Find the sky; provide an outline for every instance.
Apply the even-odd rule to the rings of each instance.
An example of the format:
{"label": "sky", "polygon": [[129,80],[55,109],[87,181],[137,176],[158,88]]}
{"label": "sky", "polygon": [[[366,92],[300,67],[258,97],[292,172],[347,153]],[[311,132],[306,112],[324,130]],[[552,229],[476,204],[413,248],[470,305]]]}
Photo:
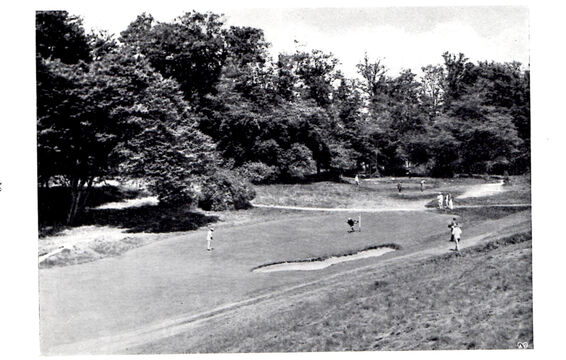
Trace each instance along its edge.
{"label": "sky", "polygon": [[312,2],[291,2],[299,7],[276,8],[255,7],[241,8],[210,1],[205,3],[201,1],[170,5],[160,5],[156,2],[146,3],[142,2],[124,6],[113,6],[111,12],[107,6],[93,6],[94,2],[86,4],[72,3],[64,9],[83,18],[85,29],[105,30],[118,35],[133,20],[144,11],[153,15],[156,20],[167,22],[189,10],[208,11],[224,14],[227,25],[258,27],[264,31],[266,40],[271,44],[272,55],[282,52],[294,52],[298,47],[306,50],[317,49],[334,54],[341,63],[340,69],[348,76],[356,75],[356,67],[366,52],[371,60],[381,59],[392,75],[410,67],[417,74],[422,66],[442,63],[442,54],[446,51],[454,53],[462,52],[473,62],[488,60],[500,62],[516,61],[529,65],[529,12],[526,6],[480,6],[368,7],[369,2],[358,3],[362,6],[340,5],[343,7],[308,7]]}

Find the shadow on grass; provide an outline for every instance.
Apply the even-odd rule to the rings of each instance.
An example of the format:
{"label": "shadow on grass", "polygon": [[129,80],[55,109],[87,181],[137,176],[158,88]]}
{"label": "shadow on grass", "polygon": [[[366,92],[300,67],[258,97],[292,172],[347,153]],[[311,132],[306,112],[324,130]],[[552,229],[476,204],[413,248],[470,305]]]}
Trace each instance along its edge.
{"label": "shadow on grass", "polygon": [[[39,236],[42,237],[55,234],[65,229],[83,225],[104,225],[129,229],[128,232],[142,232],[159,233],[194,230],[204,225],[217,221],[219,217],[209,216],[193,211],[186,207],[145,206],[136,208],[116,209],[102,209],[98,210],[88,209],[78,215],[72,226],[63,225],[70,202],[70,193],[68,189],[63,187],[54,187],[47,189],[39,189],[38,209],[39,221]],[[86,204],[86,208],[92,208],[105,203],[135,198],[143,194],[142,191],[121,189],[113,186],[106,186],[91,189]]]}
{"label": "shadow on grass", "polygon": [[202,226],[218,221],[218,216],[208,216],[201,213],[195,212],[185,207],[145,206],[137,208],[89,210],[78,217],[74,226],[87,225],[103,225],[123,228],[127,228],[130,233],[140,232],[159,233],[173,232],[194,230]]}

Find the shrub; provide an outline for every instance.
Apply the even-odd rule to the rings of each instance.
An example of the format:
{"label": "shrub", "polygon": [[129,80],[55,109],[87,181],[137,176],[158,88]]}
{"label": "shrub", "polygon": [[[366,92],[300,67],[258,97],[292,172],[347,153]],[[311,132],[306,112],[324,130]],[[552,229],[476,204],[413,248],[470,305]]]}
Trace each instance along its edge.
{"label": "shrub", "polygon": [[247,162],[240,167],[235,170],[240,175],[244,177],[254,184],[264,184],[271,183],[278,179],[279,173],[277,167],[267,165],[261,162]]}
{"label": "shrub", "polygon": [[249,201],[255,197],[255,191],[252,186],[248,183],[246,179],[234,172],[227,170],[218,170],[212,175],[206,178],[203,183],[201,188],[201,192],[199,200],[199,206],[205,210],[218,210],[243,209],[249,207]]}
{"label": "shrub", "polygon": [[196,187],[192,183],[187,180],[183,181],[174,177],[164,177],[148,185],[152,192],[158,195],[159,203],[165,206],[176,206],[191,205],[197,196]]}

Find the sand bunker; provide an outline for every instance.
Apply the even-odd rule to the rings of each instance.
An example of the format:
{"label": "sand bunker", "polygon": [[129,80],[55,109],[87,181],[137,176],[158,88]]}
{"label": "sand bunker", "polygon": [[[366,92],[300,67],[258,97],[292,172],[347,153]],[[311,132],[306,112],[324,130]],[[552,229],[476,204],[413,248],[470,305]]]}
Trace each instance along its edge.
{"label": "sand bunker", "polygon": [[286,262],[263,266],[253,269],[253,272],[260,272],[264,273],[268,272],[285,271],[307,271],[323,269],[335,264],[367,258],[380,256],[389,252],[395,251],[396,249],[392,247],[380,247],[375,249],[364,250],[354,254],[348,255],[331,257],[326,259],[309,261],[298,261]]}
{"label": "sand bunker", "polygon": [[503,188],[504,183],[503,181],[496,183],[483,184],[470,186],[466,192],[456,198],[462,199],[466,198],[479,197],[490,196],[503,191],[504,187]]}

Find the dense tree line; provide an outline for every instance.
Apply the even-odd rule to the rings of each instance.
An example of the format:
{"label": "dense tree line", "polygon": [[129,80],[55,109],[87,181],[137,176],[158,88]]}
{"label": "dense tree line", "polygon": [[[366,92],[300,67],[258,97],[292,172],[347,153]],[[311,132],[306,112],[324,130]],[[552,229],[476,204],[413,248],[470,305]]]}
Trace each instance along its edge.
{"label": "dense tree line", "polygon": [[443,63],[423,66],[421,77],[407,69],[393,77],[380,59],[363,58],[357,66],[358,78],[349,80],[338,69],[339,62],[333,55],[317,50],[280,54],[273,59],[261,28],[225,26],[222,16],[211,13],[188,12],[171,22],[157,22],[151,15],[141,14],[116,38],[108,33],[86,34],[80,19],[62,11],[41,12],[36,15],[36,43],[38,119],[38,168],[39,184],[46,187],[57,178],[72,190],[72,201],[67,220],[71,222],[93,182],[106,176],[143,177],[165,205],[198,203],[207,208],[243,207],[255,195],[247,182],[263,183],[298,179],[308,174],[324,172],[336,174],[362,172],[383,175],[402,175],[408,172],[436,176],[451,176],[455,173],[524,173],[530,169],[530,115],[529,72],[516,63],[471,62],[462,54],[442,53]]}

